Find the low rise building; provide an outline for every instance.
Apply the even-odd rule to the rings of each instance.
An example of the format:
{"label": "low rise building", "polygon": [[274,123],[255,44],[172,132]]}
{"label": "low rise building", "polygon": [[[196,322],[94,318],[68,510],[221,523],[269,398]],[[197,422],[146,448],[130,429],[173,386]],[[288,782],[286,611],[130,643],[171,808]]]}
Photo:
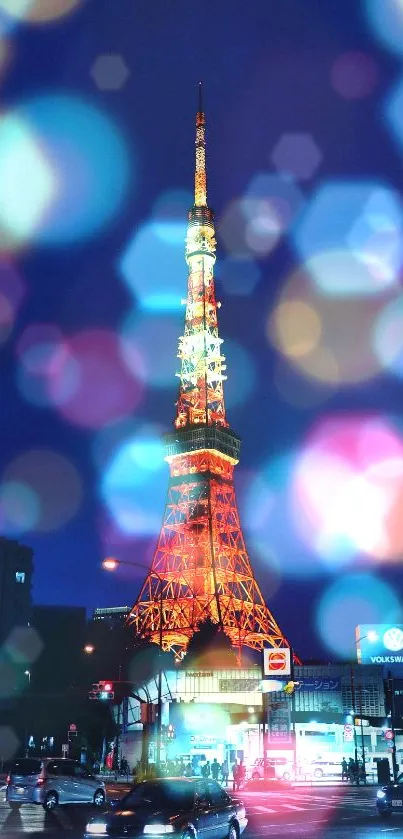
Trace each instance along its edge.
{"label": "low rise building", "polygon": [[[296,688],[292,697],[278,690],[267,692],[268,682],[262,681],[261,666],[231,669],[200,669],[183,667],[163,673],[162,700],[162,760],[180,757],[197,765],[215,758],[221,763],[232,764],[235,758],[243,759],[252,774],[252,768],[263,756],[265,743],[270,761],[280,767],[277,773],[286,777],[296,772],[302,775],[340,774],[342,757],[365,757],[366,768],[373,771],[378,757],[391,756],[390,746],[384,736],[387,728],[382,667],[335,664],[296,666],[294,676]],[[127,700],[121,744],[121,751],[131,764],[140,759],[143,724],[139,699]],[[158,700],[158,680],[152,680],[144,688],[150,702],[156,705]],[[150,736],[149,759],[155,761],[155,732]]]}

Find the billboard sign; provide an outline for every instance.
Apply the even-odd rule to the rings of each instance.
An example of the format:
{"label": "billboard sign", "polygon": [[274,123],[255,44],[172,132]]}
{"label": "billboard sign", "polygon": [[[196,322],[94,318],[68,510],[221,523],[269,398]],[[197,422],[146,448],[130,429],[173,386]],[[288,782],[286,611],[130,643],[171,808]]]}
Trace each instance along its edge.
{"label": "billboard sign", "polygon": [[392,664],[403,663],[403,624],[360,624],[356,629],[357,661],[362,664]]}
{"label": "billboard sign", "polygon": [[350,742],[354,740],[354,729],[353,725],[349,724],[345,724],[344,726],[343,735],[343,740],[346,742]]}
{"label": "billboard sign", "polygon": [[285,703],[276,703],[269,709],[268,726],[268,739],[271,744],[275,743],[280,745],[291,742],[291,727],[289,702]]}
{"label": "billboard sign", "polygon": [[341,691],[341,680],[340,676],[335,678],[299,678],[299,689],[307,691],[322,691],[324,692]]}
{"label": "billboard sign", "polygon": [[263,673],[265,677],[287,676],[291,675],[291,652],[289,648],[265,648],[263,651]]}

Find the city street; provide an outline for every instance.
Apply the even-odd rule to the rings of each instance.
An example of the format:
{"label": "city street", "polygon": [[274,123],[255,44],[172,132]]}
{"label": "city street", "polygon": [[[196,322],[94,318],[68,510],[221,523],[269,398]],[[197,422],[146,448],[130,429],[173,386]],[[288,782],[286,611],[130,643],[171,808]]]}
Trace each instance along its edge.
{"label": "city street", "polygon": [[[246,839],[259,839],[266,836],[272,839],[292,837],[305,839],[378,839],[385,834],[400,835],[403,829],[403,818],[394,817],[387,823],[380,820],[375,809],[376,787],[358,788],[336,786],[323,788],[298,788],[266,793],[240,793],[247,809],[249,824],[244,835]],[[0,794],[0,835],[8,839],[15,839],[26,833],[33,839],[44,835],[50,839],[59,837],[66,831],[70,839],[80,839],[85,823],[94,813],[94,808],[74,806],[60,807],[52,813],[46,813],[41,806],[26,805],[16,812],[10,810],[4,800],[4,790]],[[122,786],[111,785],[107,786],[110,798],[117,797],[116,790],[122,791]]]}

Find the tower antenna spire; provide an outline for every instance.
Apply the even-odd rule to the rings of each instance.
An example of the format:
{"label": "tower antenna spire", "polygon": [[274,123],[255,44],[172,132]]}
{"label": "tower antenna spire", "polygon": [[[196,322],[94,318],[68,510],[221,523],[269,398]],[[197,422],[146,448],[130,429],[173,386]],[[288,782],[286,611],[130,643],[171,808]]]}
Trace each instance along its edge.
{"label": "tower antenna spire", "polygon": [[202,82],[199,82],[198,89],[198,110],[196,116],[196,135],[195,144],[196,148],[195,167],[195,198],[194,203],[196,207],[207,207],[207,201],[206,164],[205,154],[206,150],[205,137],[205,115],[203,110],[202,95]]}
{"label": "tower antenna spire", "polygon": [[199,81],[198,90],[198,111],[199,113],[203,113],[202,91],[202,81]]}

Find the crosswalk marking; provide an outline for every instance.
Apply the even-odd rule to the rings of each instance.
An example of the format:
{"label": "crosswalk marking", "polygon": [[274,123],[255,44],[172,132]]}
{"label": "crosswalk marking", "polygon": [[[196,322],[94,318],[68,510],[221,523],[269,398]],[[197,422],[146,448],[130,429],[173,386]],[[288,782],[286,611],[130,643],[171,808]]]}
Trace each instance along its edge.
{"label": "crosswalk marking", "polygon": [[291,804],[287,803],[285,803],[282,805],[284,809],[294,811],[304,811],[306,808]]}

